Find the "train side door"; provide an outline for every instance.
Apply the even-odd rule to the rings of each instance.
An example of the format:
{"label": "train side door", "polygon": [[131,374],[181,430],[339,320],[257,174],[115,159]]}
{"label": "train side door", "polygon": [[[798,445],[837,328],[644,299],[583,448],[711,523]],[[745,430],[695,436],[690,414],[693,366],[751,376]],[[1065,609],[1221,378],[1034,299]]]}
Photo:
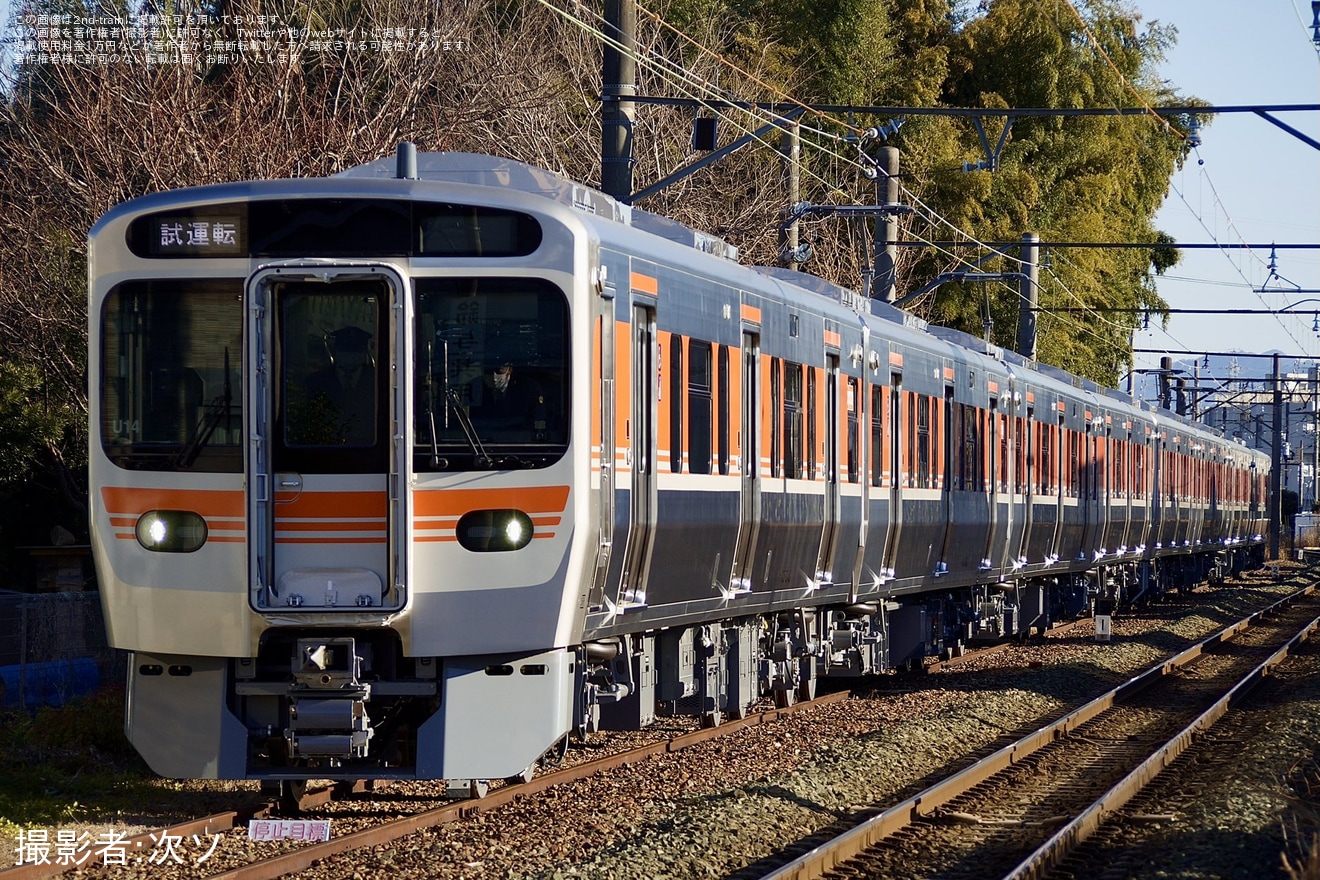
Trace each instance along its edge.
{"label": "train side door", "polygon": [[403,279],[382,267],[357,267],[332,270],[291,267],[259,272],[249,283],[247,327],[250,419],[248,469],[251,582],[254,606],[318,610],[400,607],[403,603],[402,540],[397,533],[404,519],[397,485],[402,450],[392,426],[398,423],[395,359],[402,322],[393,317],[406,299]]}
{"label": "train side door", "polygon": [[599,449],[598,527],[599,531],[596,565],[590,599],[591,606],[600,605],[606,588],[612,555],[615,526],[615,500],[616,484],[615,401],[614,288],[607,282],[603,287],[610,292],[597,322],[594,357],[596,392],[599,396],[595,416],[599,421],[598,434],[592,441]]}
{"label": "train side door", "polygon": [[742,335],[742,388],[741,429],[739,433],[740,501],[740,516],[732,576],[732,587],[738,590],[751,590],[753,566],[761,517],[760,470],[760,428],[759,334],[745,330]]}
{"label": "train side door", "polygon": [[824,475],[825,481],[825,492],[822,533],[817,565],[817,578],[833,581],[833,563],[840,512],[840,486],[838,469],[839,421],[839,358],[837,354],[829,353],[826,358],[825,387]]}
{"label": "train side door", "polygon": [[[885,569],[891,574],[897,571],[898,557],[898,546],[903,525],[902,484],[906,474],[902,452],[907,431],[912,430],[903,417],[902,398],[902,374],[892,372],[888,398],[888,419],[889,435],[884,439],[891,464],[890,495],[890,520],[885,549]],[[906,572],[897,576],[908,576],[913,572]]]}
{"label": "train side door", "polygon": [[656,434],[656,416],[658,385],[658,359],[656,317],[655,309],[649,305],[634,305],[632,317],[632,358],[630,435],[627,439],[631,456],[630,524],[618,604],[622,606],[645,604],[647,574],[651,563],[657,505]]}
{"label": "train side door", "polygon": [[988,410],[985,414],[987,423],[986,438],[986,448],[982,459],[986,462],[986,490],[988,501],[987,528],[983,557],[980,565],[983,570],[994,564],[995,535],[1000,518],[999,506],[1000,482],[1003,478],[1000,460],[1000,442],[1004,443],[998,397],[990,397]]}
{"label": "train side door", "polygon": [[1081,465],[1083,477],[1079,501],[1083,513],[1082,544],[1081,550],[1088,562],[1093,561],[1100,546],[1101,537],[1098,523],[1099,515],[1099,495],[1096,489],[1098,476],[1097,443],[1092,422],[1088,420],[1080,439],[1082,460]]}
{"label": "train side door", "polygon": [[1022,487],[1023,507],[1023,524],[1016,550],[1016,560],[1027,560],[1031,533],[1035,527],[1036,464],[1036,433],[1034,429],[1034,407],[1028,405],[1025,418],[1019,421],[1020,435],[1018,441],[1020,448],[1017,460],[1023,470],[1018,479]]}
{"label": "train side door", "polygon": [[1055,508],[1055,523],[1052,538],[1047,553],[1049,557],[1056,558],[1062,554],[1061,546],[1065,536],[1064,525],[1065,507],[1063,499],[1066,492],[1065,477],[1068,458],[1068,440],[1065,430],[1065,416],[1061,411],[1057,416],[1057,425],[1051,425],[1050,444],[1053,454],[1053,459],[1049,477],[1053,489]]}
{"label": "train side door", "polygon": [[[860,509],[857,536],[857,550],[852,573],[853,588],[850,593],[850,602],[857,601],[862,582],[871,519],[870,498],[872,456],[870,439],[872,414],[869,399],[869,384],[867,374],[863,369],[860,375],[850,386],[855,396],[853,405],[857,426],[849,425],[850,443],[856,443],[855,463],[856,477],[860,491]],[[863,324],[861,350],[870,350],[870,329]]]}

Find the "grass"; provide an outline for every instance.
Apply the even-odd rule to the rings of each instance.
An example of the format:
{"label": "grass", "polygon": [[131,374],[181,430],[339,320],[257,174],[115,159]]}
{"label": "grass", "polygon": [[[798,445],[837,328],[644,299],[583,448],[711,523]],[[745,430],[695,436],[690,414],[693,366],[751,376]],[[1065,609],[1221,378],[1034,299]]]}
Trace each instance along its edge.
{"label": "grass", "polygon": [[1282,857],[1284,870],[1289,880],[1320,880],[1320,752],[1308,759],[1298,762],[1286,780],[1290,789],[1290,819],[1284,828],[1287,847]]}
{"label": "grass", "polygon": [[34,715],[24,712],[0,713],[0,751],[7,759],[0,763],[0,851],[11,850],[21,830],[71,828],[89,830],[95,838],[97,827],[136,831],[234,807],[235,792],[254,793],[260,788],[255,782],[204,780],[174,780],[158,777],[137,754],[123,732],[125,695],[122,687],[109,687],[59,708],[42,707]]}
{"label": "grass", "polygon": [[92,820],[92,811],[85,805],[95,802],[97,813],[132,807],[155,788],[156,779],[123,735],[124,694],[122,688],[108,688],[59,708],[41,707],[34,715],[21,711],[0,714],[0,751],[8,757],[0,766],[0,833],[13,835],[20,829],[47,827]]}

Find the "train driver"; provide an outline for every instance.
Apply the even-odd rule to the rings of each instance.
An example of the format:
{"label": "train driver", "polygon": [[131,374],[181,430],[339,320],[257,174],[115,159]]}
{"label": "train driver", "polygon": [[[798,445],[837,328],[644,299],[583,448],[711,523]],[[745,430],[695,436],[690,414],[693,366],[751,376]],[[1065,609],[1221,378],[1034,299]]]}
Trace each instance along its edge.
{"label": "train driver", "polygon": [[370,346],[372,334],[358,327],[349,325],[329,334],[332,340],[333,362],[328,366],[311,374],[306,381],[306,390],[312,405],[323,409],[323,414],[333,427],[332,445],[363,446],[374,444],[376,421],[376,381]]}
{"label": "train driver", "polygon": [[470,390],[471,416],[478,431],[516,432],[522,440],[544,438],[547,418],[545,393],[532,380],[521,374],[513,364],[505,361],[483,372],[482,376],[473,382]]}

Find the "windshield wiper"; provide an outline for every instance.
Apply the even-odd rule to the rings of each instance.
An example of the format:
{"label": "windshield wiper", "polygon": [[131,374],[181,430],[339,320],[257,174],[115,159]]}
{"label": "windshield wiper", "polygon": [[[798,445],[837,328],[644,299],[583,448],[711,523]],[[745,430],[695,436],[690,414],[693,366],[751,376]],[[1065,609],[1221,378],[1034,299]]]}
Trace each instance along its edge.
{"label": "windshield wiper", "polygon": [[202,451],[210,442],[222,419],[227,421],[231,414],[232,394],[229,347],[224,348],[223,372],[224,380],[222,394],[218,396],[204,409],[202,417],[195,428],[190,440],[175,457],[173,463],[176,468],[190,468]]}
{"label": "windshield wiper", "polygon": [[451,404],[456,418],[474,454],[476,463],[479,467],[490,467],[494,465],[494,461],[487,453],[478,436],[470,417],[464,408],[460,397],[454,389],[446,387],[445,391],[447,399]]}
{"label": "windshield wiper", "polygon": [[[484,448],[459,395],[451,385],[449,378],[448,339],[441,339],[444,360],[443,393],[447,404],[445,408],[445,426],[448,430],[448,415],[451,408],[472,450],[477,467],[491,467],[494,463]],[[432,467],[440,467],[440,462],[438,440],[435,423],[434,410],[428,393],[428,409],[431,422],[432,452]],[[433,360],[428,358],[428,385],[433,384]]]}
{"label": "windshield wiper", "polygon": [[439,447],[435,414],[435,395],[433,343],[428,340],[427,349],[426,394],[426,412],[429,423],[432,452],[431,459],[431,467],[438,467],[440,462]]}

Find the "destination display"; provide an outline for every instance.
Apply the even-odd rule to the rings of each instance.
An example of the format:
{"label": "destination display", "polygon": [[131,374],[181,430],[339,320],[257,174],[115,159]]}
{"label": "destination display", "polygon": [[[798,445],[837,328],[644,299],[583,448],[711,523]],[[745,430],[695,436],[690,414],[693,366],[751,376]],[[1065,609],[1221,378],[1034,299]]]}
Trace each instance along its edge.
{"label": "destination display", "polygon": [[132,253],[146,258],[327,257],[511,257],[531,254],[541,245],[542,231],[538,220],[521,212],[480,206],[445,203],[419,203],[401,199],[286,198],[223,203],[146,214],[131,222],[127,240]]}
{"label": "destination display", "polygon": [[213,216],[200,216],[190,213],[186,215],[155,215],[151,217],[145,242],[149,256],[238,256],[243,254],[245,241],[243,218],[236,214],[220,214]]}

